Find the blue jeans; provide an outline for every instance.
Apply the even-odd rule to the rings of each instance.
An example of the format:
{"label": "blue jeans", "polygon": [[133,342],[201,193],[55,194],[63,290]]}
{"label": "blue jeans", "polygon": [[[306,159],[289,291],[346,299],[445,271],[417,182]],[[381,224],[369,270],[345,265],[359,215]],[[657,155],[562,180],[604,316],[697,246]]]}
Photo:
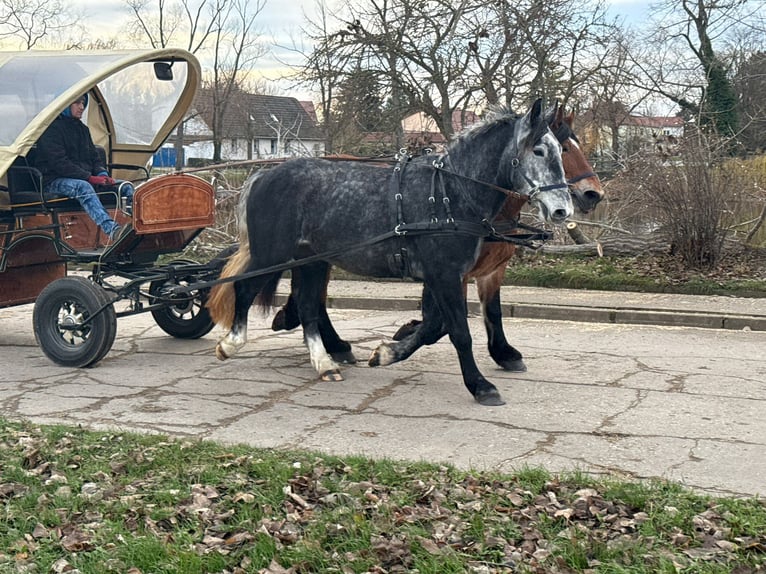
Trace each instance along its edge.
{"label": "blue jeans", "polygon": [[[77,200],[89,216],[106,234],[110,236],[117,225],[105,209],[98,197],[92,185],[86,181],[77,179],[67,178],[59,178],[50,182],[45,188],[44,192],[65,196]],[[130,189],[131,193],[125,193],[126,196],[132,196],[132,186]]]}

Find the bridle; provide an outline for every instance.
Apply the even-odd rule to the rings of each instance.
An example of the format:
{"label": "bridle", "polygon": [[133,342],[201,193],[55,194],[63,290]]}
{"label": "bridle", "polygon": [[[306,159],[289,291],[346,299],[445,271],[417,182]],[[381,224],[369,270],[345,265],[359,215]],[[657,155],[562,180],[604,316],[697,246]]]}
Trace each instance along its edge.
{"label": "bridle", "polygon": [[[542,186],[536,186],[532,180],[525,174],[521,174],[531,189],[530,193],[523,194],[510,189],[506,188],[453,171],[444,167],[445,153],[432,162],[432,166],[437,172],[441,172],[500,192],[504,194],[508,197],[513,197],[525,201],[532,201],[536,195],[542,192],[560,189],[568,189],[570,182],[553,184]],[[511,160],[511,168],[517,168],[520,164],[520,159],[516,157]],[[583,177],[590,177],[590,175],[586,175]]]}

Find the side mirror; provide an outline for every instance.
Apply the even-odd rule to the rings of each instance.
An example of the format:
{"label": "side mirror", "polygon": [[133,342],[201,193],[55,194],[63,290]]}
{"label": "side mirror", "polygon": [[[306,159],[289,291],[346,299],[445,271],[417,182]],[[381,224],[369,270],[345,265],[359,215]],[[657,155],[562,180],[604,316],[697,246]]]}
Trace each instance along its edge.
{"label": "side mirror", "polygon": [[173,81],[172,63],[164,62],[153,62],[155,76],[158,80],[163,81]]}

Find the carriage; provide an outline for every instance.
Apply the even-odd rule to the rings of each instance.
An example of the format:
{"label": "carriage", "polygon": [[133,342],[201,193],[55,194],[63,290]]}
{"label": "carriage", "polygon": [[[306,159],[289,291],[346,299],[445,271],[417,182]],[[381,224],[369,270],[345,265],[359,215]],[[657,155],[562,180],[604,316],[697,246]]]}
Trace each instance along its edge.
{"label": "carriage", "polygon": [[[116,335],[116,318],[149,311],[160,328],[173,337],[198,339],[214,327],[205,306],[206,289],[192,290],[179,295],[173,288],[216,279],[222,265],[218,257],[207,263],[172,258],[214,222],[215,192],[210,183],[192,174],[174,173],[152,176],[152,158],[188,111],[200,80],[200,65],[192,54],[178,49],[89,52],[0,52],[0,308],[32,303],[34,336],[46,356],[59,365],[82,368],[97,363],[109,352]],[[84,92],[91,98],[84,118],[113,178],[134,182],[135,193],[130,206],[113,189],[99,193],[101,201],[124,232],[112,242],[73,200],[44,193],[41,174],[34,162],[36,141],[61,111]],[[87,270],[86,274],[71,272],[74,268]]]}

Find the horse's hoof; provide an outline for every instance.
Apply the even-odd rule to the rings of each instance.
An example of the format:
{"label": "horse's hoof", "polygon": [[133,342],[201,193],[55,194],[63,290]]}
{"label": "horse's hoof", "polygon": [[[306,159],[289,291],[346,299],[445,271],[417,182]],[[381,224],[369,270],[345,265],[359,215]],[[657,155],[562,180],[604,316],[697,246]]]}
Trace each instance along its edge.
{"label": "horse's hoof", "polygon": [[413,334],[422,321],[413,319],[399,328],[393,336],[393,340],[400,341],[409,336]]}
{"label": "horse's hoof", "polygon": [[327,382],[341,381],[345,380],[338,369],[332,369],[327,371],[326,371],[321,374],[321,380]]}
{"label": "horse's hoof", "polygon": [[502,398],[499,392],[495,388],[493,390],[478,394],[474,397],[476,401],[480,404],[484,406],[500,406],[505,404],[505,402]]}
{"label": "horse's hoof", "polygon": [[510,360],[502,361],[498,363],[501,368],[507,371],[512,372],[527,372],[527,367],[522,359],[517,359],[515,360]]}
{"label": "horse's hoof", "polygon": [[347,364],[356,364],[357,360],[353,352],[349,351],[342,352],[331,352],[330,354],[332,358],[336,363]]}
{"label": "horse's hoof", "polygon": [[216,347],[215,352],[216,356],[219,360],[223,361],[229,358],[229,354],[228,356],[223,350],[222,347],[219,343]]}
{"label": "horse's hoof", "polygon": [[367,364],[371,367],[391,365],[395,361],[395,356],[393,351],[385,342],[372,352]]}

